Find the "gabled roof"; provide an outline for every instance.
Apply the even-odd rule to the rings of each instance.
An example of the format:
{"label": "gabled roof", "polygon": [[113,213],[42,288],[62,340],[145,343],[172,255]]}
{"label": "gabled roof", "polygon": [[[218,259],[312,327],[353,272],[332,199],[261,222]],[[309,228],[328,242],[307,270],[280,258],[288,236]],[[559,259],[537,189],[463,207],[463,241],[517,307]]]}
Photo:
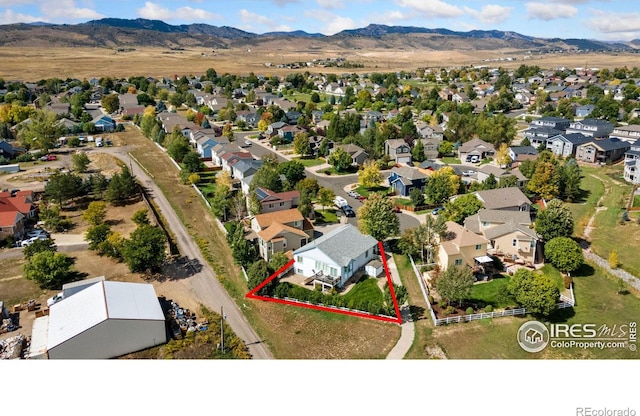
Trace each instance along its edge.
{"label": "gabled roof", "polygon": [[274,223],[273,225],[268,227],[268,228],[257,233],[258,237],[264,241],[270,241],[282,233],[286,232],[294,234],[304,238],[310,237],[302,230],[298,229],[279,223]]}
{"label": "gabled roof", "polygon": [[500,210],[486,209],[483,208],[474,215],[467,217],[464,222],[464,227],[476,233],[480,233],[480,224],[484,223],[499,224],[512,223],[522,225],[531,225],[530,213],[521,211]]}
{"label": "gabled roof", "polygon": [[498,209],[519,206],[526,204],[530,206],[531,202],[518,187],[509,187],[507,188],[500,188],[489,190],[478,191],[474,193],[483,204],[484,208],[489,209]]}
{"label": "gabled roof", "polygon": [[458,150],[463,153],[467,153],[478,148],[482,148],[488,151],[495,152],[495,147],[491,144],[485,141],[478,138],[475,138],[461,145]]}
{"label": "gabled roof", "polygon": [[597,140],[592,140],[588,143],[583,144],[580,146],[587,146],[590,144],[596,147],[602,151],[607,151],[621,149],[630,149],[631,145],[627,142],[623,141],[613,138],[609,139]]}
{"label": "gabled roof", "polygon": [[498,237],[513,233],[518,233],[518,239],[523,239],[527,240],[534,239],[538,239],[537,235],[534,230],[527,227],[519,224],[514,224],[513,222],[510,222],[500,225],[484,230],[484,234],[487,239],[492,240]]}
{"label": "gabled roof", "polygon": [[405,139],[394,139],[392,140],[387,140],[386,142],[389,147],[389,148],[396,149],[403,146],[409,147],[407,143],[403,140]]}
{"label": "gabled roof", "polygon": [[447,235],[443,241],[441,241],[441,245],[447,254],[455,254],[459,253],[461,248],[484,244],[488,241],[483,237],[470,231],[457,223],[450,221],[446,221],[447,231]]}
{"label": "gabled roof", "polygon": [[51,306],[49,317],[48,349],[51,349],[88,330],[108,319],[143,320],[164,321],[165,319],[153,286],[148,284],[108,281],[103,281],[90,286],[68,298],[66,298]]}
{"label": "gabled roof", "polygon": [[319,238],[311,242],[294,252],[294,256],[299,255],[311,250],[318,249],[331,259],[337,264],[343,267],[348,265],[353,259],[357,258],[370,249],[376,246],[379,242],[369,235],[363,235],[357,228],[350,224],[344,224]]}
{"label": "gabled roof", "polygon": [[509,148],[515,155],[524,155],[522,154],[531,155],[537,155],[538,153],[537,149],[535,147],[531,146],[513,146]]}
{"label": "gabled roof", "polygon": [[594,139],[589,136],[584,135],[580,133],[564,133],[552,137],[548,137],[548,141],[552,141],[558,139],[572,144],[577,146],[591,141]]}
{"label": "gabled roof", "polygon": [[13,227],[17,223],[24,217],[20,212],[16,211],[6,211],[4,212],[0,212],[0,227]]}
{"label": "gabled roof", "polygon": [[291,209],[273,212],[269,213],[259,214],[254,217],[255,221],[259,224],[260,229],[264,229],[270,226],[275,223],[286,224],[291,223],[297,221],[303,221],[304,217],[303,216],[298,209]]}
{"label": "gabled roof", "polygon": [[417,169],[415,169],[405,166],[395,167],[390,170],[402,178],[406,178],[412,181],[414,180],[425,179],[428,177]]}
{"label": "gabled roof", "polygon": [[292,191],[276,193],[272,191],[265,188],[258,187],[256,190],[256,194],[261,203],[279,201],[289,201],[300,197],[299,191]]}

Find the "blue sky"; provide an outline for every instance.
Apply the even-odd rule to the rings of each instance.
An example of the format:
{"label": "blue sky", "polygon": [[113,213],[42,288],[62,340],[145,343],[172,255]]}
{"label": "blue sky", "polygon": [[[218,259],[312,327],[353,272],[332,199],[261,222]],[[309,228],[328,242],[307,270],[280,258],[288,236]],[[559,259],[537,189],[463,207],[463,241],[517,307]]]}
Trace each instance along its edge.
{"label": "blue sky", "polygon": [[256,33],[296,30],[333,34],[345,29],[363,27],[371,23],[439,28],[466,31],[476,29],[494,29],[512,31],[527,35],[545,37],[572,37],[605,40],[628,40],[640,38],[640,13],[635,11],[631,0],[435,0],[175,0],[169,1],[121,0],[0,0],[0,24],[41,21],[55,23],[76,23],[107,17],[159,19],[171,24],[204,23],[218,26],[227,25]]}

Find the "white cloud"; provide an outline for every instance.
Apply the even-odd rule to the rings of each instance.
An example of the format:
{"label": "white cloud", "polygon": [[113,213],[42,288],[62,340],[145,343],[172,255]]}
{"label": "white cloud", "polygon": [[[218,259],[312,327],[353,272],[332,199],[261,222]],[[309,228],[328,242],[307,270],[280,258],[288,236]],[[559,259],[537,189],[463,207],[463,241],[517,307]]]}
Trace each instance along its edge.
{"label": "white cloud", "polygon": [[538,19],[548,21],[557,19],[574,17],[578,12],[578,8],[565,4],[543,3],[526,3],[525,5],[529,19]]}
{"label": "white cloud", "polygon": [[248,27],[252,30],[255,30],[254,24],[258,24],[266,27],[268,31],[291,31],[292,29],[290,26],[281,24],[266,16],[265,16],[250,12],[245,9],[241,9],[239,13],[241,19],[243,23],[245,23],[244,27]]}
{"label": "white cloud", "polygon": [[171,10],[153,2],[145,2],[144,7],[137,10],[139,16],[143,18],[155,20],[185,20],[191,22],[196,21],[201,22],[205,22],[213,20],[220,20],[223,18],[218,15],[202,9],[197,9],[187,6]]}
{"label": "white cloud", "polygon": [[300,1],[298,0],[271,0],[271,2],[279,6],[284,6],[288,4],[297,3]]}
{"label": "white cloud", "polygon": [[35,3],[35,0],[0,0],[0,7],[10,7],[25,4]]}
{"label": "white cloud", "polygon": [[8,9],[0,13],[0,24],[26,23],[41,21],[46,20],[42,17],[37,17],[19,13],[15,13],[12,9]]}
{"label": "white cloud", "polygon": [[356,21],[348,17],[339,16],[334,13],[323,10],[309,10],[304,13],[306,17],[313,18],[322,22],[322,29],[318,30],[323,34],[330,35],[349,29],[353,29],[357,27]]}
{"label": "white cloud", "polygon": [[316,0],[319,6],[326,9],[331,9],[344,8],[345,6],[344,1],[342,0]]}
{"label": "white cloud", "polygon": [[505,7],[498,5],[486,5],[479,10],[477,10],[466,7],[464,9],[468,14],[484,23],[489,24],[495,24],[500,23],[508,19],[513,9],[512,7]]}
{"label": "white cloud", "polygon": [[49,0],[42,3],[40,9],[44,16],[45,16],[51,20],[58,21],[65,21],[69,19],[78,20],[97,19],[105,17],[105,16],[90,8],[77,7],[75,0]]}
{"label": "white cloud", "polygon": [[622,13],[615,13],[599,10],[591,10],[595,17],[587,21],[587,25],[599,33],[614,35],[609,37],[617,39],[627,39],[629,40],[640,37],[640,13],[636,12]]}
{"label": "white cloud", "polygon": [[439,0],[395,0],[396,4],[402,7],[410,8],[419,13],[423,13],[425,18],[449,18],[461,16],[464,12],[461,8]]}

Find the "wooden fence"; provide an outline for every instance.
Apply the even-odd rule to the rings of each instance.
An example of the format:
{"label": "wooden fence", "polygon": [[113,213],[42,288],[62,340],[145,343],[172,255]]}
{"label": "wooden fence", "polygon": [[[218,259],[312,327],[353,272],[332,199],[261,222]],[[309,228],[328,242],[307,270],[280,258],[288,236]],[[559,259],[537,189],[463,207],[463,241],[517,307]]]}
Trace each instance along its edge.
{"label": "wooden fence", "polygon": [[[508,316],[514,316],[525,315],[527,312],[526,308],[507,309],[507,310],[454,316],[455,317],[437,318],[432,308],[428,298],[428,291],[420,273],[411,256],[409,256],[414,272],[419,283],[433,321],[436,326],[453,323],[468,322],[477,320],[494,318]],[[558,310],[575,306],[575,299],[572,286],[570,288],[571,298],[560,294],[560,301],[557,305]]]}

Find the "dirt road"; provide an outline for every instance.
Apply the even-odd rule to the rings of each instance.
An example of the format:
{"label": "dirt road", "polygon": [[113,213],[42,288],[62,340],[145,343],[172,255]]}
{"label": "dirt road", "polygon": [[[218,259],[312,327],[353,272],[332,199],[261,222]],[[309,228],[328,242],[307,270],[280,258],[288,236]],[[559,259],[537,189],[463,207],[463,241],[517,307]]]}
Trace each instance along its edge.
{"label": "dirt road", "polygon": [[260,359],[270,359],[274,357],[266,346],[251,327],[239,308],[224,289],[216,277],[213,271],[202,255],[197,245],[171,207],[169,202],[149,175],[129,156],[127,147],[98,148],[93,150],[110,154],[122,160],[127,166],[131,166],[132,172],[149,191],[149,195],[153,198],[165,217],[171,230],[175,234],[181,255],[186,257],[191,261],[199,262],[203,267],[200,271],[180,281],[181,285],[191,292],[193,298],[213,311],[219,311],[223,306],[227,323],[240,338],[244,340],[253,358]]}

